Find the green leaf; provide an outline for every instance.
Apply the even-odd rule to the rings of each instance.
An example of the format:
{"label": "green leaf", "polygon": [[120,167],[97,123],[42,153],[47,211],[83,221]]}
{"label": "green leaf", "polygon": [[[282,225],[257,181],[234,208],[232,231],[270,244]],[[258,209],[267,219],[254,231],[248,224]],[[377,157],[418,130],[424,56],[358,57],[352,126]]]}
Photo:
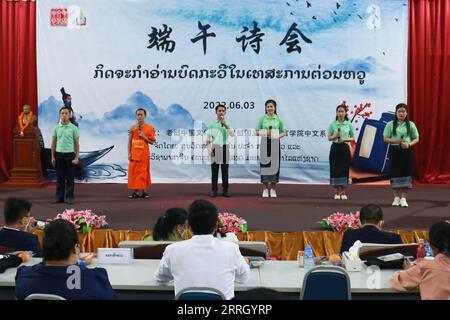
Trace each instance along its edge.
{"label": "green leaf", "polygon": [[88,233],[92,231],[92,226],[88,226],[84,225],[81,230],[81,233]]}
{"label": "green leaf", "polygon": [[329,224],[323,220],[318,221],[316,222],[321,225],[321,227],[328,229],[330,228]]}

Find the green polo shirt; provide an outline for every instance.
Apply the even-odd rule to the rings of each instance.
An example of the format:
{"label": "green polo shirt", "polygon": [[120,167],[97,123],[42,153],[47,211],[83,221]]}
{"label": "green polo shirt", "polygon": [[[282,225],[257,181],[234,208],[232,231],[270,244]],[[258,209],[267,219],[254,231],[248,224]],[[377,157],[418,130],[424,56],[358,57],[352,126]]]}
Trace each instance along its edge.
{"label": "green polo shirt", "polygon": [[54,127],[52,133],[52,137],[56,137],[56,152],[66,153],[75,152],[75,148],[74,139],[79,137],[79,131],[77,127],[70,122],[65,125],[60,122],[59,124]]}
{"label": "green polo shirt", "polygon": [[[211,137],[211,143],[215,145],[224,145],[228,144],[228,134],[227,129],[223,126],[222,125],[218,119],[216,119],[208,128],[207,135]],[[233,129],[231,125],[228,121],[224,120],[229,129]]]}
{"label": "green polo shirt", "polygon": [[[410,135],[407,134],[407,131],[406,122],[398,123],[397,122],[396,135],[393,135],[393,121],[389,121],[391,122],[388,122],[384,130],[383,134],[384,138],[397,139],[401,139],[403,136],[403,143],[407,144],[411,143],[412,140],[419,138],[419,134],[417,129],[415,125],[412,121],[409,121],[410,125]],[[391,145],[399,145],[396,143],[391,143]]]}
{"label": "green polo shirt", "polygon": [[260,118],[257,124],[256,130],[270,130],[270,126],[272,130],[279,130],[279,133],[284,133],[285,131],[285,127],[284,122],[279,116],[275,114],[274,116],[270,117],[266,114],[264,116]]}
{"label": "green polo shirt", "polygon": [[[353,137],[354,135],[354,130],[352,125],[350,121],[346,120],[343,123],[339,122],[339,120],[335,120],[335,121],[331,123],[328,129],[328,133],[329,135],[333,135],[337,134],[339,128],[340,130],[340,139],[347,139]],[[338,142],[340,140],[336,138],[332,141],[334,142]],[[348,143],[350,142],[345,142]]]}
{"label": "green polo shirt", "polygon": [[[169,233],[168,236],[168,238],[163,240],[157,240],[160,241],[177,241],[184,240],[179,237],[179,236],[172,234],[174,233]],[[153,239],[153,236],[147,235],[145,236],[143,236],[142,240],[147,241],[157,241]]]}

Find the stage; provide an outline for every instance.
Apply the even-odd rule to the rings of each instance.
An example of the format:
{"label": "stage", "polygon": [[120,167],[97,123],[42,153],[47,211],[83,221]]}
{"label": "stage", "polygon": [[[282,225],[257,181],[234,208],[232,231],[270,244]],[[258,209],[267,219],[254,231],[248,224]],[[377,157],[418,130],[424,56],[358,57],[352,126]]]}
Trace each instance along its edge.
{"label": "stage", "polygon": [[[417,185],[410,192],[408,198],[409,208],[391,207],[392,193],[388,185],[351,185],[348,190],[349,201],[339,201],[332,199],[333,191],[331,187],[326,185],[305,185],[281,184],[278,188],[278,198],[261,198],[261,186],[257,184],[230,184],[231,198],[218,197],[209,198],[210,185],[206,184],[153,184],[150,189],[151,199],[127,199],[129,193],[126,184],[89,184],[77,183],[75,190],[75,203],[70,206],[66,204],[52,204],[55,192],[55,183],[49,183],[46,187],[38,189],[19,189],[0,187],[0,209],[2,213],[5,199],[13,196],[26,198],[33,203],[32,216],[41,219],[53,218],[66,208],[91,209],[96,213],[106,215],[110,229],[125,229],[140,230],[151,229],[157,218],[169,207],[187,207],[194,199],[205,199],[211,201],[218,207],[220,212],[228,211],[245,218],[251,231],[261,230],[280,232],[320,230],[317,221],[336,211],[347,213],[358,211],[364,204],[373,203],[383,206],[386,229],[419,230],[427,230],[434,222],[450,219],[450,185]],[[4,223],[3,214],[0,214],[0,225]]]}

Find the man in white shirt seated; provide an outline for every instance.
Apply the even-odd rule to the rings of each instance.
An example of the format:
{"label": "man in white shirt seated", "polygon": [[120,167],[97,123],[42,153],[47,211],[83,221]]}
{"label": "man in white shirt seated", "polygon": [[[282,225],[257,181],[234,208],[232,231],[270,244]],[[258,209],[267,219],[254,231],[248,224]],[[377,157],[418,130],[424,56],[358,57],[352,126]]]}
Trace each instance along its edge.
{"label": "man in white shirt seated", "polygon": [[211,287],[217,289],[223,293],[227,299],[232,299],[234,295],[235,281],[242,283],[248,279],[250,270],[248,265],[240,252],[237,244],[230,242],[218,239],[213,236],[217,228],[218,218],[218,210],[212,203],[202,200],[196,200],[190,206],[188,212],[188,223],[193,235],[191,239],[175,243],[170,245],[166,248],[162,259],[160,265],[155,274],[156,281],[160,283],[166,283],[174,279],[175,295],[181,290],[188,287]]}

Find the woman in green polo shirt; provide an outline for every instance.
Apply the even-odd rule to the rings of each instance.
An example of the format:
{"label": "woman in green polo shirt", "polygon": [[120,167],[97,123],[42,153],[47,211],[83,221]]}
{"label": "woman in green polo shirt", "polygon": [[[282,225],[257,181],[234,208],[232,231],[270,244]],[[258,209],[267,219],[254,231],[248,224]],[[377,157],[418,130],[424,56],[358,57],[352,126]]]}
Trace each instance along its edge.
{"label": "woman in green polo shirt", "polygon": [[277,114],[277,108],[275,100],[267,100],[265,104],[265,115],[261,118],[259,120],[256,127],[256,135],[261,136],[260,149],[261,182],[263,183],[263,191],[262,196],[263,198],[272,197],[277,197],[276,189],[276,185],[279,181],[280,165],[280,139],[284,137],[286,134],[285,126],[283,121]]}
{"label": "woman in green polo shirt", "polygon": [[384,130],[383,134],[385,142],[389,143],[389,157],[391,169],[391,187],[394,191],[394,199],[392,206],[408,207],[406,199],[408,189],[412,188],[412,179],[413,167],[412,163],[413,159],[413,155],[411,147],[415,145],[419,142],[419,133],[414,123],[407,118],[407,105],[402,103],[396,106],[396,116],[395,120],[388,122]]}
{"label": "woman in green polo shirt", "polygon": [[328,140],[333,142],[330,149],[329,159],[330,169],[330,183],[335,189],[334,200],[347,200],[347,196],[345,192],[345,188],[348,184],[349,176],[349,172],[351,161],[351,157],[349,145],[354,139],[354,132],[353,127],[350,121],[348,121],[347,108],[345,105],[339,105],[336,109],[336,116],[335,121],[331,123],[328,129]]}
{"label": "woman in green polo shirt", "polygon": [[184,240],[185,238],[188,227],[187,224],[187,211],[182,208],[169,208],[163,216],[159,217],[156,223],[153,228],[153,232],[152,236],[147,235],[143,237],[143,240],[158,241],[177,241]]}

